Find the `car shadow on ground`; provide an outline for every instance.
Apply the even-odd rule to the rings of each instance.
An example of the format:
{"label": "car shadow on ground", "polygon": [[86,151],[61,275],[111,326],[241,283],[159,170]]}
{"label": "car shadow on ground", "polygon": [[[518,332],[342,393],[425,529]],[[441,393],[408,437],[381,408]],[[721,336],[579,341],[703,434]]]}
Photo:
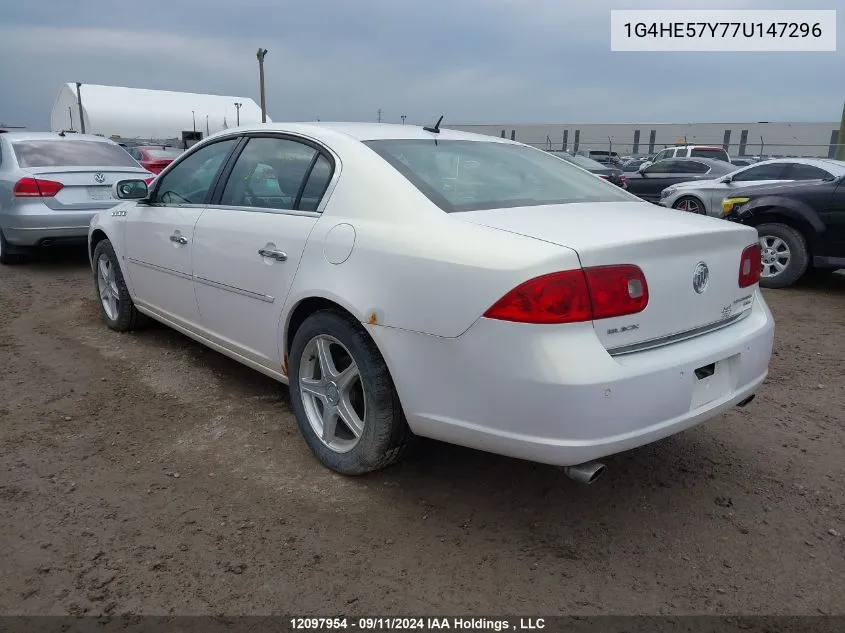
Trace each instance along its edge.
{"label": "car shadow on ground", "polygon": [[26,261],[21,265],[25,267],[32,267],[43,270],[66,269],[85,267],[89,267],[89,261],[86,246],[82,245],[61,245],[59,246],[52,246],[36,250],[27,256]]}

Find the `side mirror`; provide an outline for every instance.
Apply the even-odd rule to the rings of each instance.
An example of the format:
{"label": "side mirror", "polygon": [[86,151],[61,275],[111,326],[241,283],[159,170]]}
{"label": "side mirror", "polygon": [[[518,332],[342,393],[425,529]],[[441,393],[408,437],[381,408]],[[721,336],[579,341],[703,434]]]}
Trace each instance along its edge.
{"label": "side mirror", "polygon": [[146,181],[139,179],[120,180],[112,186],[112,196],[117,199],[122,200],[134,200],[146,198],[148,194],[148,187]]}
{"label": "side mirror", "polygon": [[721,183],[726,184],[730,184],[732,181],[732,177],[729,175],[722,177],[720,180]]}
{"label": "side mirror", "polygon": [[646,171],[646,170],[650,165],[650,163],[644,163],[639,166],[637,170],[641,175],[645,175]]}

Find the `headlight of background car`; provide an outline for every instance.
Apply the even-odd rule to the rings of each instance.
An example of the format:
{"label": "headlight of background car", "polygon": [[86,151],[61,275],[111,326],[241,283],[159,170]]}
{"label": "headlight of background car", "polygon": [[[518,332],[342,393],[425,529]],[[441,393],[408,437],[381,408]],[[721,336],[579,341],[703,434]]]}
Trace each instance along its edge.
{"label": "headlight of background car", "polygon": [[750,199],[746,197],[733,197],[729,198],[725,198],[722,202],[722,214],[725,215],[735,211],[737,212],[741,210],[744,204],[748,202]]}
{"label": "headlight of background car", "polygon": [[661,191],[661,199],[664,198],[668,197],[673,194],[677,191],[677,188],[673,187],[668,187]]}

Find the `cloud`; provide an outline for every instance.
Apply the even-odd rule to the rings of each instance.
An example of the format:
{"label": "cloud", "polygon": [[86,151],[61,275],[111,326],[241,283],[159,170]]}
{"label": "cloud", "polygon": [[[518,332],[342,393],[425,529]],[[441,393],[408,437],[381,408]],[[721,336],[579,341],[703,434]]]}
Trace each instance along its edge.
{"label": "cloud", "polygon": [[[256,49],[267,47],[267,107],[273,120],[375,120],[380,108],[384,120],[396,121],[405,113],[412,122],[430,122],[442,113],[451,123],[603,122],[807,120],[834,121],[841,111],[843,94],[835,79],[845,75],[845,53],[616,53],[609,50],[609,9],[632,7],[623,0],[564,2],[557,0],[453,0],[449,2],[362,0],[351,2],[320,0],[146,0],[141,11],[135,1],[75,0],[72,12],[63,0],[43,0],[4,7],[0,38],[0,121],[46,130],[55,95],[63,82],[72,81],[245,96],[258,100]],[[706,8],[796,8],[786,0],[709,0]],[[649,3],[648,8],[702,8],[699,0],[668,0]],[[804,1],[804,8],[836,8],[840,0]],[[845,30],[845,12],[839,10],[838,29]]]}

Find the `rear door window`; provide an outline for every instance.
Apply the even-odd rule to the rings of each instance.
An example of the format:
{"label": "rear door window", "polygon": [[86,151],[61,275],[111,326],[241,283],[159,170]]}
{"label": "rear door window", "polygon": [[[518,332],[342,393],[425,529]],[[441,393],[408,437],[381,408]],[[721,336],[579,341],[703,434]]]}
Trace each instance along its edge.
{"label": "rear door window", "polygon": [[20,168],[41,167],[139,167],[137,161],[124,149],[118,145],[107,142],[57,138],[53,139],[22,140],[13,142],[12,146]]}
{"label": "rear door window", "polygon": [[789,165],[786,171],[786,179],[795,180],[833,179],[832,174],[820,168],[811,165],[796,163]]}
{"label": "rear door window", "polygon": [[732,181],[737,182],[771,180],[780,180],[788,178],[784,175],[786,164],[780,163],[774,163],[772,164],[760,165],[752,167],[741,172],[732,177]]}

